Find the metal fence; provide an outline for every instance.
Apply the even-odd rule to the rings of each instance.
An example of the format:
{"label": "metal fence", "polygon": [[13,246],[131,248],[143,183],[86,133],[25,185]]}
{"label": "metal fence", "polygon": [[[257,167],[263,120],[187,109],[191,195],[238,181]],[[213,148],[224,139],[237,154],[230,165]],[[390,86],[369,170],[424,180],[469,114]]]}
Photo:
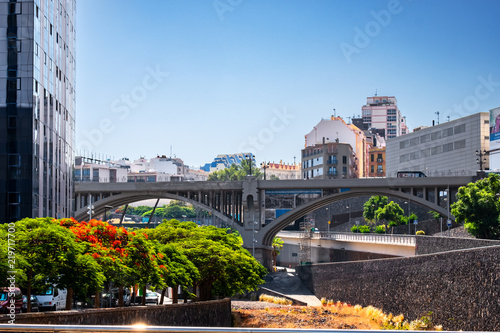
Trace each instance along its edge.
{"label": "metal fence", "polygon": [[[310,332],[333,333],[352,333],[354,330],[331,329],[304,329],[262,328],[240,328],[194,327],[179,327],[157,326],[134,325],[130,326],[114,326],[80,325],[39,325],[17,324],[0,324],[0,332],[43,332],[62,333],[85,332],[97,332],[101,333],[112,332],[149,332],[172,333],[245,333],[279,333],[299,333]],[[355,330],[358,333],[387,333],[387,330]],[[455,333],[452,330],[447,333]],[[460,333],[468,333],[461,330]],[[482,333],[476,331],[473,333]]]}

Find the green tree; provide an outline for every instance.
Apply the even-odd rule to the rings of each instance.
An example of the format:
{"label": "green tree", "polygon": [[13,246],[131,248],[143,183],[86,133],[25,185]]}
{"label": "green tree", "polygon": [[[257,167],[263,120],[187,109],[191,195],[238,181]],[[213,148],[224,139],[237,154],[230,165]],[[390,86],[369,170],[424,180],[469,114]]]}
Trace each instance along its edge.
{"label": "green tree", "polygon": [[478,180],[474,183],[470,183],[466,186],[460,187],[456,197],[458,200],[451,205],[451,212],[457,221],[463,222],[466,230],[472,235],[478,238],[491,239],[500,239],[500,224],[499,220],[500,212],[500,201],[499,197],[500,187],[500,176],[496,174],[490,174],[487,178]]}
{"label": "green tree", "polygon": [[275,266],[277,261],[276,260],[277,256],[279,255],[281,250],[283,247],[284,242],[281,238],[275,237],[274,237],[272,245],[273,248],[272,253],[273,261],[273,265]]}
{"label": "green tree", "polygon": [[16,258],[18,270],[22,270],[26,277],[22,285],[27,291],[28,311],[32,310],[30,299],[33,289],[44,289],[48,285],[53,284],[60,288],[76,288],[77,293],[81,293],[87,285],[80,286],[74,283],[75,272],[82,274],[98,284],[102,280],[99,271],[94,271],[95,266],[92,257],[85,255],[83,247],[76,243],[74,234],[69,230],[59,225],[59,221],[49,218],[26,218],[15,223],[16,227]]}
{"label": "green tree", "polygon": [[211,173],[208,178],[209,181],[223,181],[240,180],[245,179],[246,176],[250,174],[250,167],[251,169],[251,174],[257,178],[261,176],[260,170],[255,166],[255,162],[252,160],[251,164],[248,160],[242,160],[239,165],[234,163],[228,168]]}
{"label": "green tree", "polygon": [[199,288],[200,300],[209,300],[213,294],[221,296],[231,296],[235,293],[254,289],[263,282],[262,278],[267,274],[265,268],[252,257],[248,251],[242,248],[242,239],[236,233],[228,233],[227,229],[222,229],[211,226],[199,227],[194,222],[180,222],[176,220],[164,221],[160,226],[147,233],[163,244],[171,244],[177,247],[195,266],[198,270],[200,275],[194,286]]}
{"label": "green tree", "polygon": [[377,218],[376,211],[380,208],[382,208],[388,204],[388,198],[385,196],[372,196],[366,203],[365,201],[363,215],[366,220],[373,223],[376,223]]}
{"label": "green tree", "polygon": [[375,212],[377,220],[383,221],[384,226],[387,231],[387,224],[392,227],[398,225],[401,217],[404,213],[403,209],[396,203],[393,200],[386,205],[380,208]]}

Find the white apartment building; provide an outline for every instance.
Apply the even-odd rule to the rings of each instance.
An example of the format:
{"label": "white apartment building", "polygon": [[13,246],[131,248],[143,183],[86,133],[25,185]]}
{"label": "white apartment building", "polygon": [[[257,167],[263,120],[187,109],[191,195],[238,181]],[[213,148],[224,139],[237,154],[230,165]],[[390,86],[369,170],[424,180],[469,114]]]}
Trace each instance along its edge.
{"label": "white apartment building", "polygon": [[[406,135],[388,140],[386,147],[386,177],[396,177],[398,171],[422,171],[427,177],[440,176],[468,176],[475,175],[480,168],[477,161],[476,150],[480,151],[489,150],[489,113],[481,112],[455,120],[446,122],[435,126],[420,129]],[[489,161],[487,157],[482,169],[489,169]]]}

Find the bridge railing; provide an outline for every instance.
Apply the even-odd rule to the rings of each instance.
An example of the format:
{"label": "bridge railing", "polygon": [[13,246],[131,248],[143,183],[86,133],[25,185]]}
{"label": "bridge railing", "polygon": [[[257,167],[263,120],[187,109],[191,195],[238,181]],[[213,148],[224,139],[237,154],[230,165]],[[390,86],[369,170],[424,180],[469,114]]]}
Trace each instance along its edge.
{"label": "bridge railing", "polygon": [[[324,232],[313,232],[309,235],[314,239],[330,239],[338,241],[371,243],[386,244],[402,245],[415,246],[416,242],[416,238],[414,236],[400,235],[372,234],[346,233],[330,232],[332,233]],[[280,232],[277,236],[287,237],[294,238],[300,238],[304,237],[304,232]]]}

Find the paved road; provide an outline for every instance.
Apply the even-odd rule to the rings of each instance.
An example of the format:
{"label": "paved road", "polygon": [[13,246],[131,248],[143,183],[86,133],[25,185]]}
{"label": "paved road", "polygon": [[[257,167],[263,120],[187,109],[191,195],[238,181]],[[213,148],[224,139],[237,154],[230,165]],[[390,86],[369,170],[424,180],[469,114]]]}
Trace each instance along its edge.
{"label": "paved road", "polygon": [[269,274],[266,278],[266,283],[262,286],[269,289],[280,293],[285,295],[289,297],[306,303],[310,306],[321,306],[321,302],[302,282],[295,272],[295,270],[286,268],[286,271],[282,271]]}

